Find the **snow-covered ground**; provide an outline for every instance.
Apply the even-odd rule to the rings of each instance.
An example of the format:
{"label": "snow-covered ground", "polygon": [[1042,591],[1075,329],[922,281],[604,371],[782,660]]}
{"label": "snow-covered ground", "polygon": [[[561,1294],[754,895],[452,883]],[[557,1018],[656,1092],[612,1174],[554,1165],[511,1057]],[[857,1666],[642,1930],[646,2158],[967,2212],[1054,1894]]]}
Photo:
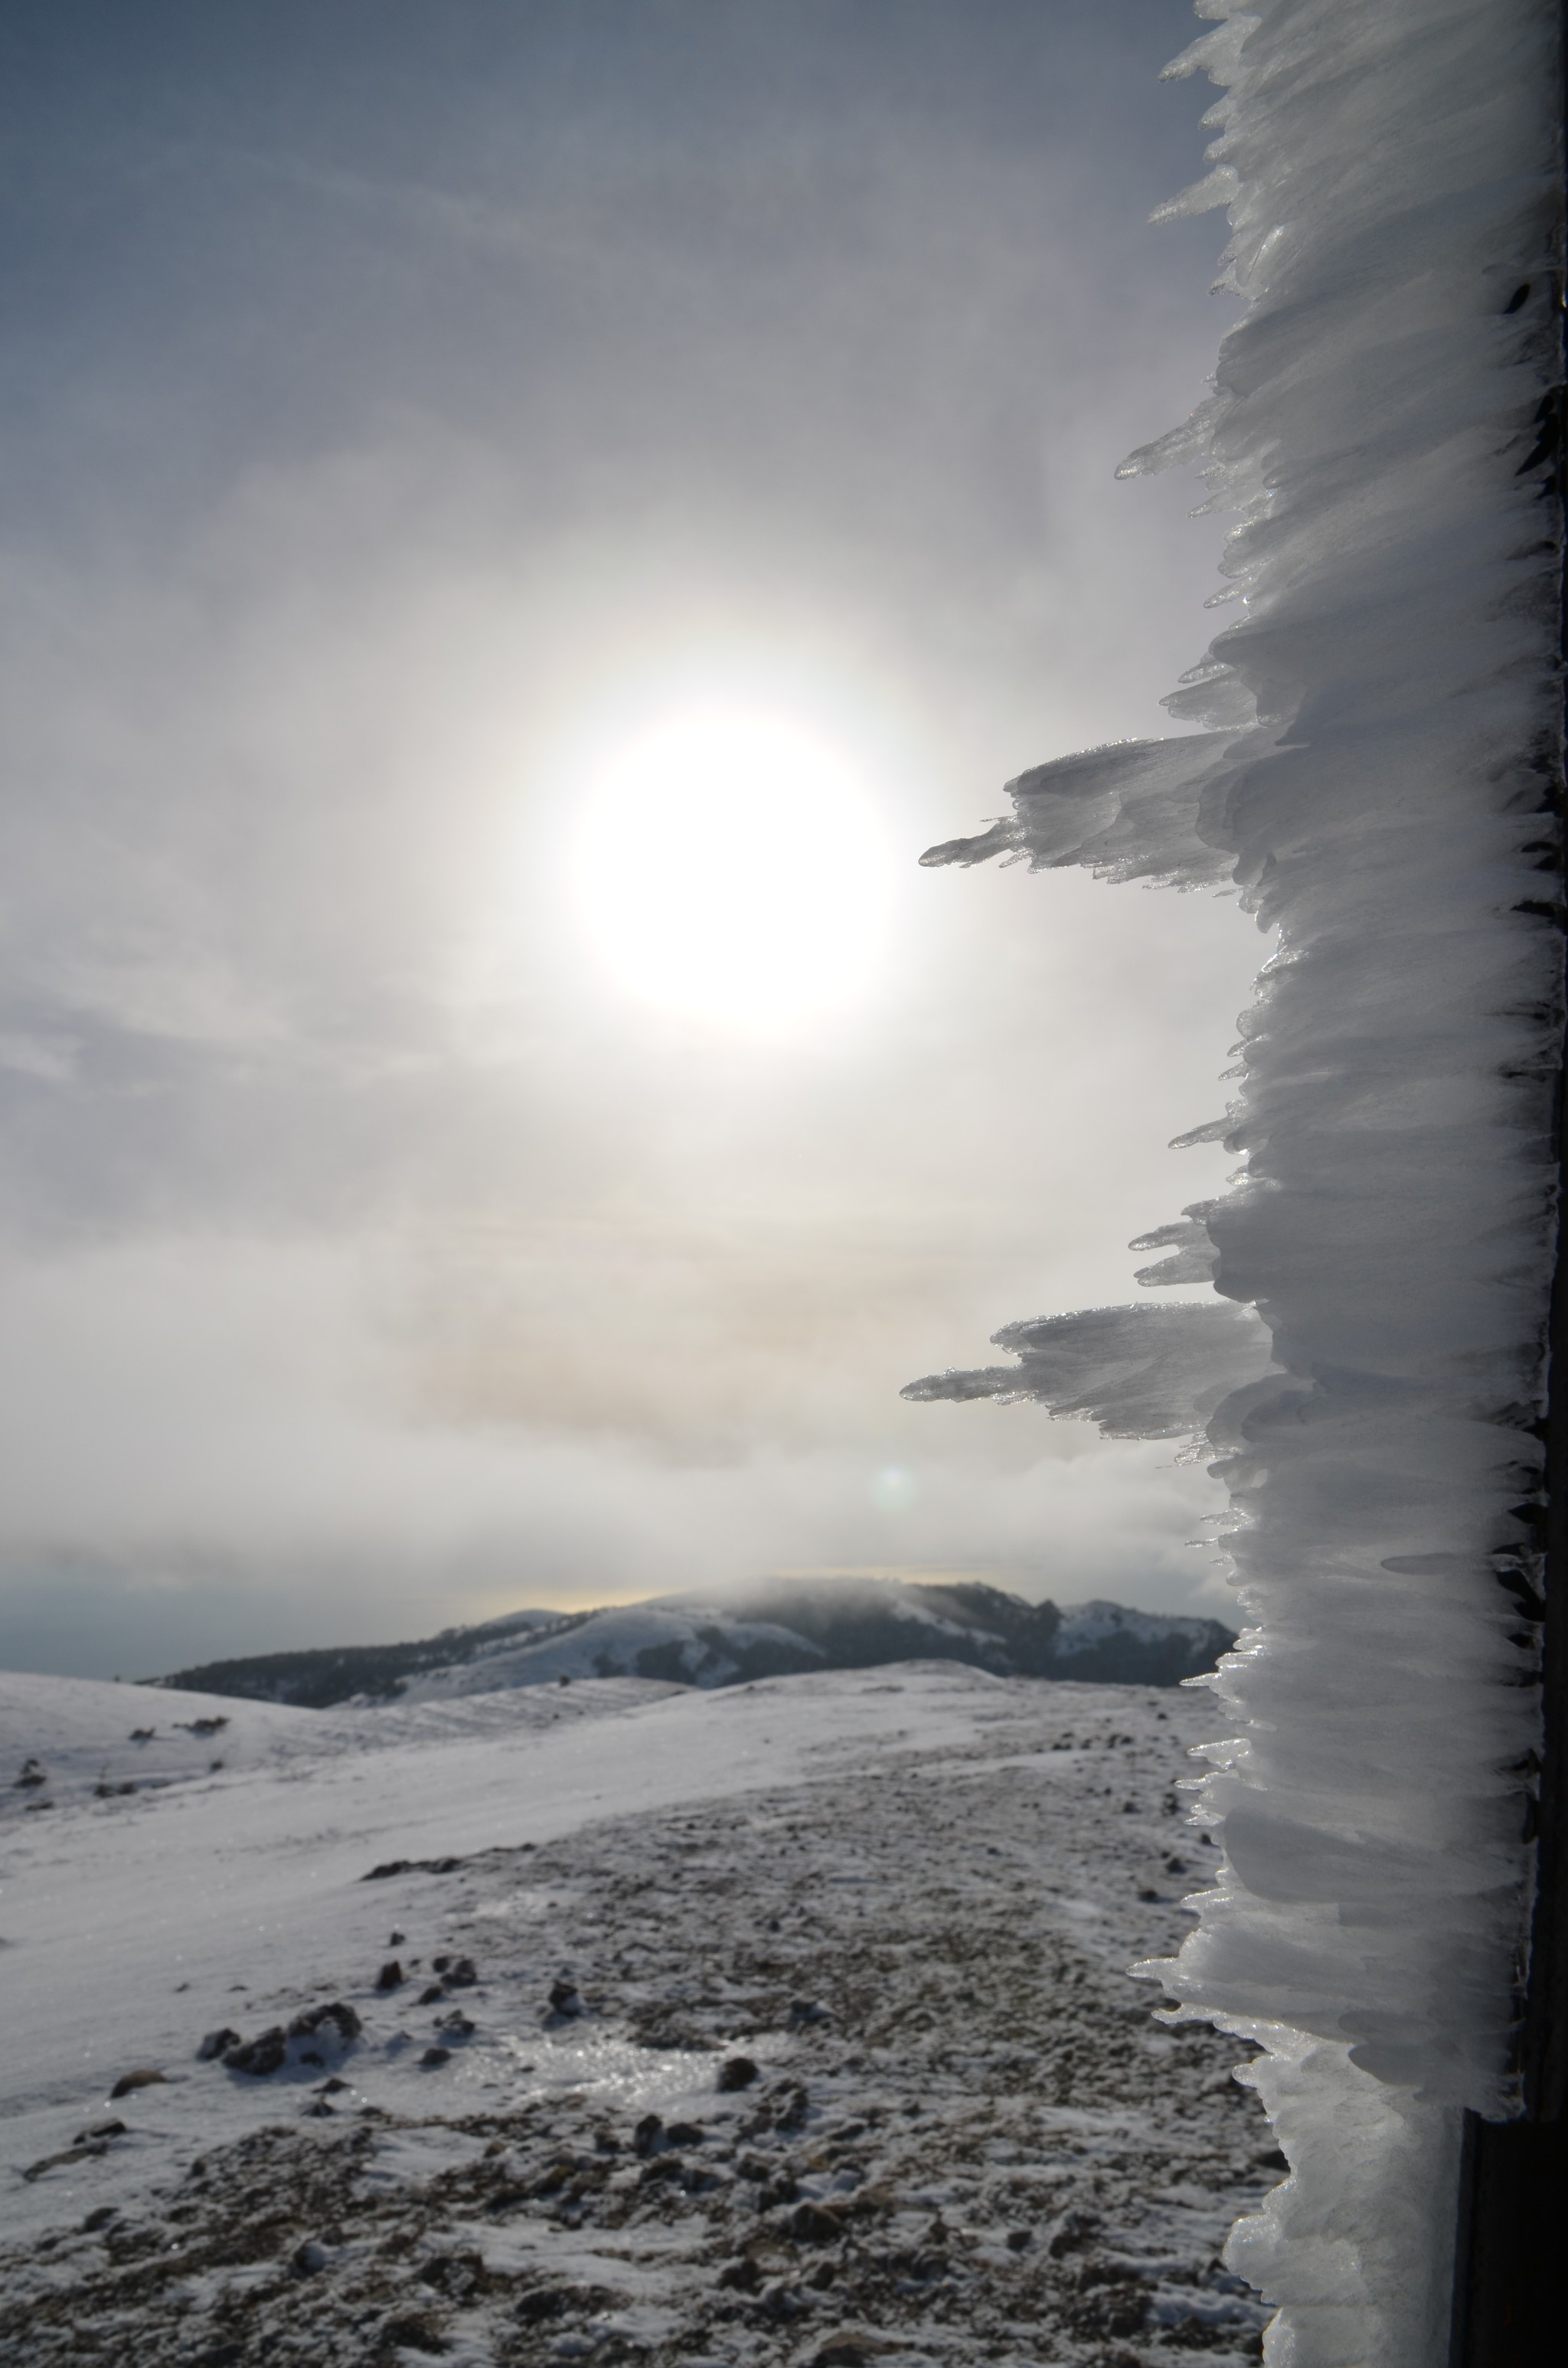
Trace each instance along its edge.
{"label": "snow-covered ground", "polygon": [[[914,1664],[698,1692],[623,1679],[327,1713],[38,1677],[0,1679],[0,1724],[11,1759],[0,1812],[0,1965],[10,2044],[0,2053],[1,2351],[22,2368],[393,2360],[802,2362],[974,2361],[1110,2363],[1256,2359],[1263,2312],[1214,2260],[1227,2228],[1280,2174],[1256,2101],[1229,2077],[1236,2043],[1153,2023],[1128,1961],[1171,1951],[1185,1926],[1180,1899],[1215,1861],[1171,1790],[1213,1709],[1180,1692],[997,1679],[955,1664]],[[200,2056],[210,2032],[247,2044],[281,2028],[286,2060],[268,2074]],[[294,2020],[338,2002],[353,2012],[286,2037]]]}

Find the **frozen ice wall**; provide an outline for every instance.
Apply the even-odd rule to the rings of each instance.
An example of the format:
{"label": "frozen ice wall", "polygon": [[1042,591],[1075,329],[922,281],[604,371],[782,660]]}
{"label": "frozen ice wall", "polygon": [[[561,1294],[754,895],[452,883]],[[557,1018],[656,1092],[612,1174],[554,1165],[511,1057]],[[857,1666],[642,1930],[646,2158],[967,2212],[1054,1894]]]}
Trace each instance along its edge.
{"label": "frozen ice wall", "polygon": [[1266,2356],[1293,2368],[1428,2368],[1445,2359],[1460,2112],[1515,2108],[1511,2052],[1530,1884],[1526,1798],[1538,1725],[1540,1415],[1553,1221],[1552,1087],[1562,1020],[1556,790],[1560,779],[1559,546],[1550,390],[1560,379],[1559,9],[1527,0],[1201,0],[1212,26],[1170,71],[1206,71],[1220,87],[1210,174],[1166,211],[1229,207],[1225,279],[1246,302],[1194,418],[1126,464],[1129,473],[1194,463],[1235,524],[1226,545],[1228,621],[1166,706],[1194,734],[1060,758],[1012,782],[1010,817],[925,860],[963,863],[1006,852],[1121,881],[1235,886],[1278,945],[1245,1015],[1229,1110],[1187,1140],[1223,1140],[1239,1159],[1231,1190],[1133,1246],[1167,1253],[1140,1282],[1213,1282],[1214,1301],[1058,1316],[998,1337],[1020,1362],[915,1383],[914,1395],[1028,1395],[1126,1436],[1189,1431],[1212,1444],[1234,1508],[1229,1542],[1251,1627],[1214,1682],[1222,1723],[1196,1815],[1223,1831],[1223,1871],[1178,1959],[1155,1968],[1180,2007],[1263,2044],[1253,2073],[1292,2167],[1262,2214],[1233,2232],[1231,2260],[1279,2306]]}

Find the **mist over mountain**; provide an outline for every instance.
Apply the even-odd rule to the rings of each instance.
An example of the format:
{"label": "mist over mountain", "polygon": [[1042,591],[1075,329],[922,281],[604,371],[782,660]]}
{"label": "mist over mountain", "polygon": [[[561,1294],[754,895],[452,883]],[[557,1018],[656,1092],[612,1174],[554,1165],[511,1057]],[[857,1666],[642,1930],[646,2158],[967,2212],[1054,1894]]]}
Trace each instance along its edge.
{"label": "mist over mountain", "polygon": [[865,1668],[910,1660],[952,1660],[1004,1676],[1169,1686],[1210,1668],[1236,1636],[1217,1620],[1151,1614],[1100,1600],[1062,1608],[979,1583],[930,1584],[837,1579],[821,1584],[769,1581],[722,1597],[681,1594],[575,1614],[529,1608],[479,1625],[404,1643],[282,1652],[180,1670],[152,1682],[165,1686],[320,1709],[349,1699],[421,1701],[579,1679],[631,1677],[709,1689],[807,1672]]}

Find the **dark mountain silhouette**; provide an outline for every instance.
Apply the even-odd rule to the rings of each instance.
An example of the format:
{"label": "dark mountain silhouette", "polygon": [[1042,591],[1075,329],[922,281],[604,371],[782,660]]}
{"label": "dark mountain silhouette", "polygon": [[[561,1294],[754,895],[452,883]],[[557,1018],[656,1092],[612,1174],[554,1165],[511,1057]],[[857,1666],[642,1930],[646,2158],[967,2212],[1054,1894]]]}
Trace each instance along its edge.
{"label": "dark mountain silhouette", "polygon": [[514,1686],[623,1676],[708,1688],[823,1670],[869,1668],[912,1660],[953,1659],[1005,1676],[1167,1686],[1210,1668],[1236,1637],[1217,1620],[1149,1613],[1099,1601],[1062,1609],[979,1583],[913,1584],[892,1580],[761,1581],[722,1597],[678,1596],[569,1615],[538,1609],[414,1642],[284,1652],[184,1669],[152,1683],[316,1708],[350,1699],[436,1699]]}

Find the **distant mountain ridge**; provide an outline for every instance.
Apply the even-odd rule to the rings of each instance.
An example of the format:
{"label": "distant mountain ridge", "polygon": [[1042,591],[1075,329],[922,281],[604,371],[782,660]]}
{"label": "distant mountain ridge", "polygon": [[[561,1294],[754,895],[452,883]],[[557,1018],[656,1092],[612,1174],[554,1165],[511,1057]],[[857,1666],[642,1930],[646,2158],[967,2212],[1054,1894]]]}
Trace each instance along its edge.
{"label": "distant mountain ridge", "polygon": [[862,1668],[911,1660],[952,1659],[1004,1676],[1168,1686],[1208,1670],[1237,1640],[1221,1622],[1198,1617],[1151,1614],[1100,1600],[1063,1609],[979,1583],[924,1584],[867,1579],[822,1582],[761,1582],[722,1597],[675,1596],[578,1613],[529,1610],[411,1643],[284,1652],[184,1669],[149,1683],[317,1709],[349,1699],[418,1701],[593,1678],[631,1677],[708,1689],[820,1670]]}

